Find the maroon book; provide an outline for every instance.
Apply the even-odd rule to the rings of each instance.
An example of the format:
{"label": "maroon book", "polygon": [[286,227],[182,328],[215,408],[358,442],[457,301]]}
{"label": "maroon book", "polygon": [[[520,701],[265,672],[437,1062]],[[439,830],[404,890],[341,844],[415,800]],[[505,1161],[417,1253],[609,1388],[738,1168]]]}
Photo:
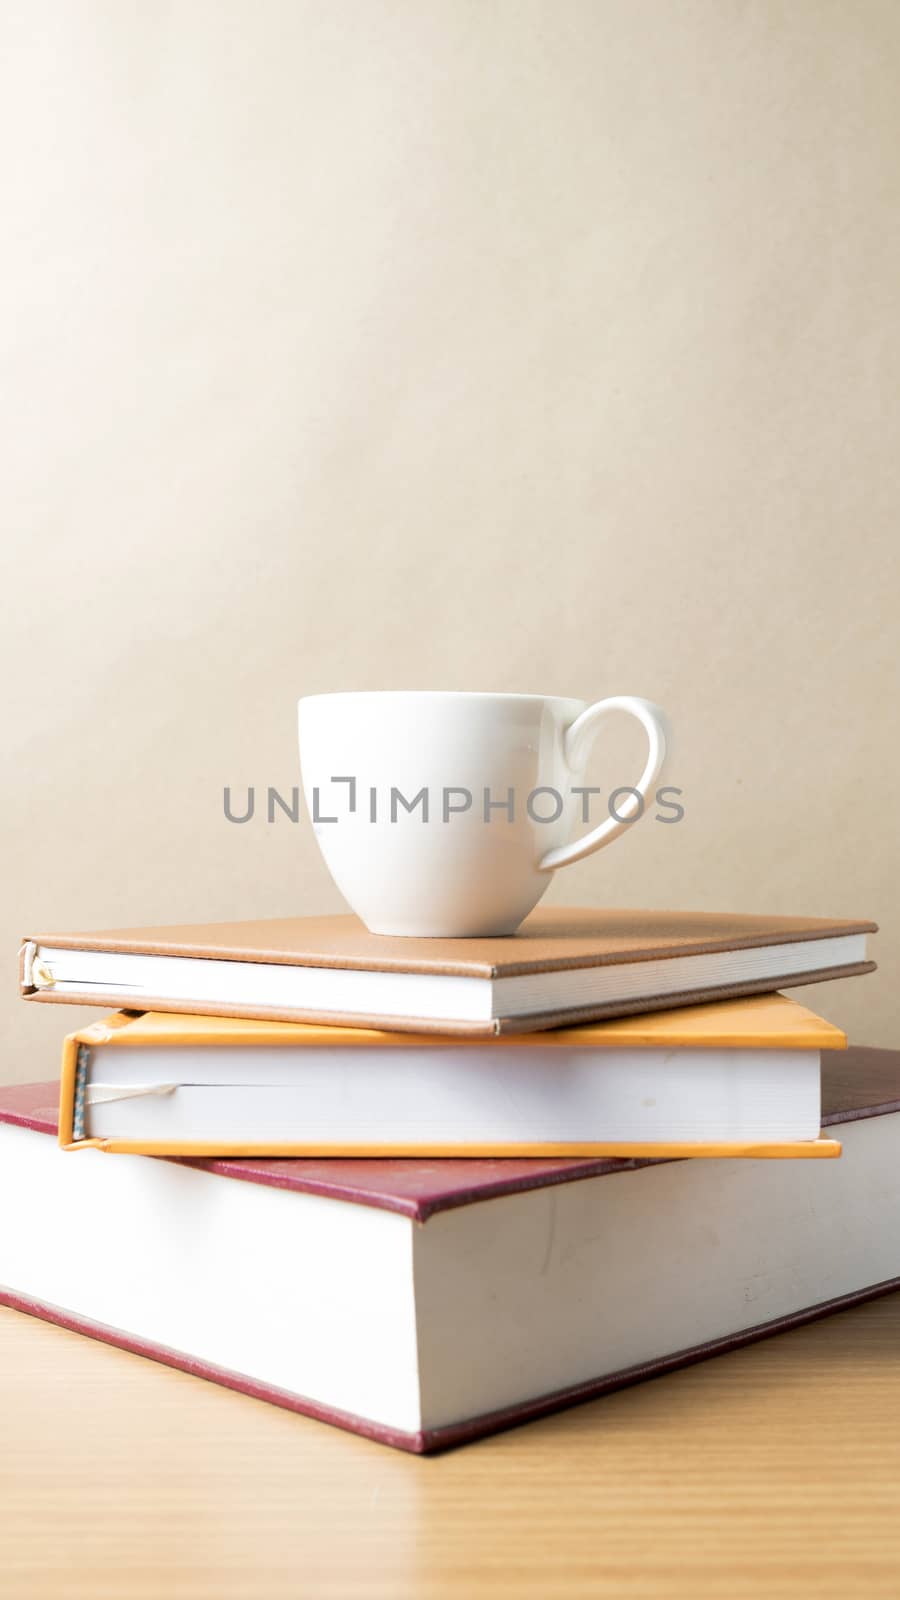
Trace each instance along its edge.
{"label": "maroon book", "polygon": [[845,1154],[834,1162],[545,1160],[182,1160],[62,1151],[55,1145],[57,1084],[0,1087],[0,1203],[10,1219],[0,1243],[0,1302],[283,1406],[417,1452],[444,1448],[728,1349],[900,1286],[900,1052],[852,1049],[823,1061],[823,1124],[839,1132]]}

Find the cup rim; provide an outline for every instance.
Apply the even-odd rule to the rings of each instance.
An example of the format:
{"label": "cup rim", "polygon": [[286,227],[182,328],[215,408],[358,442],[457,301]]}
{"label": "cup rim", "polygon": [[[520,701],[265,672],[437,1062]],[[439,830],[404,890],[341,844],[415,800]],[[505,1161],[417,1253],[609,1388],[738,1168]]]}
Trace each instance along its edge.
{"label": "cup rim", "polygon": [[528,702],[554,702],[566,704],[576,703],[585,704],[583,697],[576,696],[498,691],[484,691],[428,689],[399,690],[390,689],[386,690],[358,690],[330,691],[301,696],[298,700],[298,706],[312,701],[368,698],[373,699],[400,698],[411,699],[443,699],[498,700]]}

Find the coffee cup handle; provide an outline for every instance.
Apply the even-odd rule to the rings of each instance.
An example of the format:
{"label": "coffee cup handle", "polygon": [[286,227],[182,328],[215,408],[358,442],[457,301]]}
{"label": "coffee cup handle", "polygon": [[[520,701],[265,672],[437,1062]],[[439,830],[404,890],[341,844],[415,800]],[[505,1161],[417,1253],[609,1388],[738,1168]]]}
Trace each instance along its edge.
{"label": "coffee cup handle", "polygon": [[569,844],[551,850],[538,862],[538,871],[551,871],[579,860],[610,843],[643,815],[649,792],[662,771],[669,743],[667,718],[661,708],[642,698],[630,696],[614,696],[591,705],[569,726],[564,735],[564,753],[568,765],[575,770],[580,769],[598,725],[607,715],[626,711],[639,721],[647,734],[649,751],[645,767],[635,788],[621,791],[627,796],[608,819],[582,837]]}

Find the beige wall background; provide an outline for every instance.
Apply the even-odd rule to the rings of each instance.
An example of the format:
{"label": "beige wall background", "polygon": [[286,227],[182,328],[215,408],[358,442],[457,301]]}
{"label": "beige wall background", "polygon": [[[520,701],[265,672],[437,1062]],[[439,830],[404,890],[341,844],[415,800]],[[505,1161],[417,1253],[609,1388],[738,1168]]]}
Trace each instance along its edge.
{"label": "beige wall background", "polygon": [[[622,843],[556,878],[552,900],[872,916],[882,921],[876,976],[800,992],[864,1043],[900,1045],[898,641],[900,162],[900,6],[886,0],[186,0],[173,4],[27,0],[3,6],[0,61],[5,683],[3,1078],[52,1077],[61,1033],[87,1014],[17,1001],[14,951],[25,930],[299,913],[340,907],[307,825],[226,822],[222,788],[296,784],[295,698],[339,687],[446,687],[651,696],[669,709],[678,733],[670,780],[686,792],[682,825],[643,824]],[[598,763],[596,781],[627,781],[638,754],[625,732]]]}

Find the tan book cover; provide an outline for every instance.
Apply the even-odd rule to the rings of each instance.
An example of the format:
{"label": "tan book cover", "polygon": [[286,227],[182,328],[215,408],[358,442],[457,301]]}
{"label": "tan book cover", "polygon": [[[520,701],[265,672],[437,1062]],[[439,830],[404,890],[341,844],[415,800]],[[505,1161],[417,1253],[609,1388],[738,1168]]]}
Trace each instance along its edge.
{"label": "tan book cover", "polygon": [[352,915],[312,916],[239,922],[32,935],[26,943],[62,949],[140,953],[356,970],[498,977],[705,952],[718,952],[878,931],[871,921],[698,912],[573,908],[539,908],[528,917],[514,936],[485,938],[400,938],[372,934]]}
{"label": "tan book cover", "polygon": [[[31,935],[22,943],[20,989],[27,999],[139,1009],[360,1025],[477,1036],[534,1029],[755,993],[874,970],[864,950],[864,935],[877,930],[874,922],[695,912],[537,908],[513,937],[468,939],[395,938],[371,935],[353,915],[302,917],[245,922]],[[485,1002],[472,1017],[437,1008],[431,1015],[415,1014],[395,1003],[399,975],[467,980],[498,986],[496,1010]],[[164,980],[160,964],[150,965],[142,985],[129,984],[130,961],[116,968],[116,982],[104,981],[102,959],[84,980],[84,955],[177,959],[191,962],[191,981],[178,986]],[[305,982],[304,997],[259,1000],[253,969],[263,967],[271,974],[288,967]],[[380,974],[386,980],[378,1009],[354,991],[353,973]],[[534,1002],[514,1013],[503,1009],[509,979],[530,979]],[[233,963],[223,994],[213,998],[202,981],[204,962]],[[340,1004],[329,1002],[310,970],[331,980],[344,973]],[[79,953],[79,971],[66,977],[73,953]],[[764,973],[751,953],[768,952]]]}

